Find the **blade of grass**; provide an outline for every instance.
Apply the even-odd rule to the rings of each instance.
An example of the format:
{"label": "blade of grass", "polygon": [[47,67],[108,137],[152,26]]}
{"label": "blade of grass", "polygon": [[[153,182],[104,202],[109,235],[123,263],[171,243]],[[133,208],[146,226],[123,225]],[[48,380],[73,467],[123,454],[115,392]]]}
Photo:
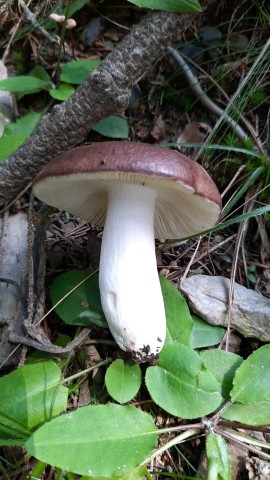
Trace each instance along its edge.
{"label": "blade of grass", "polygon": [[[259,159],[264,162],[268,161],[269,163],[269,159],[261,154],[254,150],[250,150],[245,148],[228,146],[224,145],[212,144],[208,144],[204,146],[205,151],[206,150],[217,150],[233,152],[240,153],[254,157]],[[199,143],[162,143],[157,146],[168,147],[185,147],[200,148],[202,145]]]}

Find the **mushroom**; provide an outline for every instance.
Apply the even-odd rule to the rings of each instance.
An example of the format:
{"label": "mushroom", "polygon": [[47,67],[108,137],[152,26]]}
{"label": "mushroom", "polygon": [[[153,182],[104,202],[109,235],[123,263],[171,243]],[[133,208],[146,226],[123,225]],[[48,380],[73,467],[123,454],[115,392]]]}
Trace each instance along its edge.
{"label": "mushroom", "polygon": [[132,352],[132,357],[139,361],[146,361],[157,357],[164,343],[166,335],[166,320],[163,299],[157,270],[155,252],[155,239],[176,239],[197,233],[213,226],[220,216],[221,200],[218,190],[210,177],[201,166],[180,153],[165,148],[130,142],[109,141],[75,148],[60,155],[45,166],[35,179],[33,189],[36,196],[47,204],[69,212],[87,221],[100,226],[104,225],[99,272],[99,283],[102,306],[111,332],[121,349]]}

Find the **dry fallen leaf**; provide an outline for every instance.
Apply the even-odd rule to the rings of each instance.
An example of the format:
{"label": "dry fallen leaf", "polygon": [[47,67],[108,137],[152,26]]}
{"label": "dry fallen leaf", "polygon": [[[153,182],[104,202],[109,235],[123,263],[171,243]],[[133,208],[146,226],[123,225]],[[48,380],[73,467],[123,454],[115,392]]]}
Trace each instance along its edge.
{"label": "dry fallen leaf", "polygon": [[[195,122],[192,122],[187,124],[183,130],[179,132],[179,135],[176,141],[179,144],[202,144],[205,140],[211,131],[211,127],[207,124]],[[195,151],[194,147],[186,147],[179,145],[178,147],[181,152],[186,154]]]}

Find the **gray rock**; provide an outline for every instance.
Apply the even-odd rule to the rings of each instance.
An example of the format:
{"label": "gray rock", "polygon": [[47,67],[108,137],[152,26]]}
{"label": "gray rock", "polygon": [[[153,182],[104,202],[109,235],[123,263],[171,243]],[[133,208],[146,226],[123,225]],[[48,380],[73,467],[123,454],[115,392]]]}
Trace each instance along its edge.
{"label": "gray rock", "polygon": [[82,43],[86,46],[92,46],[96,39],[100,36],[101,30],[101,21],[99,17],[95,18],[93,18],[87,25],[83,31],[81,35],[81,39]]}
{"label": "gray rock", "polygon": [[[187,299],[191,310],[198,314],[199,316],[212,325],[227,326],[228,316],[228,304],[230,280],[226,278],[217,276],[195,275],[186,279],[181,285],[180,290]],[[265,342],[270,342],[270,299],[269,299],[254,291],[246,288],[235,283],[234,288],[234,299],[232,309],[232,320],[231,327],[240,333],[245,337],[253,337]]]}
{"label": "gray rock", "polygon": [[218,28],[210,26],[206,26],[201,28],[199,33],[200,37],[205,44],[215,44],[221,40],[222,38],[222,34],[220,30]]}

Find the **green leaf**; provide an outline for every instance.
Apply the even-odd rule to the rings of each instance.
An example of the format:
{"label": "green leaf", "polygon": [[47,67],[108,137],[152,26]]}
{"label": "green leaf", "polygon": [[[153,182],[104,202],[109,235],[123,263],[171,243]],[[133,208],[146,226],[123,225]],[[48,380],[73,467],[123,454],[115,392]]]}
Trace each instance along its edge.
{"label": "green leaf", "polygon": [[131,400],[137,393],[141,385],[141,371],[140,366],[131,362],[126,363],[121,359],[117,359],[111,364],[107,370],[105,378],[105,382],[108,392],[113,399],[120,403],[125,403]]}
{"label": "green leaf", "polygon": [[19,76],[15,77],[11,77],[7,79],[0,81],[0,90],[10,91],[16,93],[22,92],[25,94],[30,94],[44,89],[46,90],[51,87],[51,82],[45,81],[33,76]]}
{"label": "green leaf", "polygon": [[227,420],[240,422],[245,424],[254,426],[267,425],[270,423],[270,401],[263,401],[261,402],[257,402],[254,406],[254,403],[246,404],[242,404],[236,403],[228,407],[222,414],[221,417]]}
{"label": "green leaf", "polygon": [[[87,279],[91,273],[90,271],[82,270],[71,270],[55,278],[52,284],[50,293],[51,301],[54,307],[65,295],[69,294],[60,304],[55,307],[55,310],[58,316],[66,323],[73,325],[90,326],[94,324],[103,327],[107,327],[107,323],[102,309],[98,281],[98,275],[94,274],[89,278]],[[84,282],[70,294],[68,293],[82,282]]]}
{"label": "green leaf", "polygon": [[185,299],[173,285],[164,277],[160,276],[160,281],[164,303],[165,309],[167,328],[166,340],[165,345],[180,343],[184,344],[188,346],[190,345],[193,326],[193,321],[191,316]]}
{"label": "green leaf", "polygon": [[0,162],[4,160],[11,154],[17,150],[24,142],[28,137],[31,133],[27,134],[15,135],[4,135],[4,136],[0,138]]}
{"label": "green leaf", "polygon": [[68,99],[72,96],[75,91],[75,89],[70,85],[65,83],[61,83],[57,89],[51,89],[49,92],[52,98],[56,99],[57,100],[64,101]]}
{"label": "green leaf", "polygon": [[85,60],[76,61],[72,61],[65,64],[62,69],[60,77],[61,81],[64,82],[74,84],[82,84],[88,76],[92,70],[100,65],[100,60],[89,60],[85,59]]}
{"label": "green leaf", "polygon": [[249,281],[252,283],[256,284],[257,280],[255,276],[251,273],[250,272],[247,276]]}
{"label": "green leaf", "polygon": [[231,480],[231,461],[230,452],[227,444],[223,438],[219,435],[215,434],[210,434],[207,438],[206,446],[208,467],[208,480]]}
{"label": "green leaf", "polygon": [[49,86],[51,83],[51,79],[49,75],[45,69],[44,68],[44,67],[37,65],[29,72],[28,76],[35,77],[46,82]]}
{"label": "green leaf", "polygon": [[68,390],[59,384],[61,377],[61,372],[58,366],[52,361],[46,361],[30,365],[26,365],[1,378],[0,383],[1,398],[0,407],[0,431],[6,431],[6,427],[14,431],[15,437],[20,432],[25,435],[29,434],[31,430],[43,423],[48,421],[66,409]]}
{"label": "green leaf", "polygon": [[74,14],[75,13],[84,7],[89,1],[90,0],[76,0],[69,4],[68,13],[68,18],[72,17]]}
{"label": "green leaf", "polygon": [[230,397],[240,403],[255,403],[265,401],[269,401],[270,395],[270,345],[268,344],[260,348],[250,355],[248,359],[244,361],[236,372]]}
{"label": "green leaf", "polygon": [[225,329],[221,327],[210,325],[198,317],[192,314],[193,323],[193,327],[192,336],[190,347],[194,349],[199,348],[211,346],[218,344],[223,338],[225,333]]}
{"label": "green leaf", "polygon": [[119,115],[110,115],[93,126],[92,129],[97,132],[104,136],[111,138],[128,138],[129,134],[129,129],[127,121]]}
{"label": "green leaf", "polygon": [[270,345],[266,345],[255,351],[247,360],[245,360],[236,372],[233,382],[233,388],[231,392],[231,397],[235,403],[227,408],[222,417],[226,419],[241,422],[250,425],[264,425],[270,423],[270,387],[269,383],[270,379]]}
{"label": "green leaf", "polygon": [[[245,155],[250,156],[254,158],[258,158],[259,160],[264,161],[265,157],[260,153],[254,149],[250,150],[243,148],[223,145],[217,144],[207,144],[203,146],[204,150],[218,150],[230,152],[242,153]],[[192,147],[199,148],[201,147],[201,143],[184,143],[180,142],[182,143],[161,143],[156,146],[173,147],[177,147],[181,146],[186,147]],[[264,172],[264,167],[262,167],[262,171],[260,172],[256,171],[261,169],[261,167],[257,167],[259,168],[254,171],[255,175],[259,175]]]}
{"label": "green leaf", "polygon": [[12,153],[17,150],[30,135],[34,130],[38,124],[43,114],[33,113],[30,113],[13,123],[9,123],[5,125],[4,132],[3,136],[0,139],[0,161],[4,160]]}
{"label": "green leaf", "polygon": [[19,135],[28,134],[34,130],[39,122],[43,114],[32,112],[17,120],[16,122],[12,123],[6,124],[5,128],[4,135]]}
{"label": "green leaf", "polygon": [[163,11],[180,13],[187,12],[199,12],[202,10],[197,0],[127,0],[131,3],[141,8],[146,8]]}
{"label": "green leaf", "polygon": [[222,404],[222,398],[220,392],[221,386],[214,376],[205,366],[198,353],[184,345],[180,344],[165,346],[162,350],[156,366],[148,368],[146,374],[146,382],[147,388],[154,402],[170,414],[186,419],[190,419],[209,414],[217,409]]}
{"label": "green leaf", "polygon": [[218,382],[222,384],[222,395],[224,399],[229,400],[230,396],[230,392],[232,388],[234,376],[237,369],[239,368],[243,361],[242,357],[239,356],[231,352],[227,352],[219,349],[212,350],[202,351],[200,355],[205,365],[213,374],[218,381]]}
{"label": "green leaf", "polygon": [[[144,465],[132,470],[132,471],[120,476],[116,477],[110,477],[110,480],[143,480],[147,479],[152,478],[147,470],[147,469]],[[93,480],[93,477],[86,476],[82,476],[81,478],[80,476],[80,480],[89,480],[89,479]],[[104,480],[104,477],[94,477],[94,480]]]}
{"label": "green leaf", "polygon": [[150,415],[130,406],[123,406],[112,404],[83,407],[75,411],[61,416],[44,425],[33,434],[25,443],[25,447],[29,453],[38,459],[45,462],[71,472],[92,477],[118,477],[138,467],[155,447],[158,432]]}

